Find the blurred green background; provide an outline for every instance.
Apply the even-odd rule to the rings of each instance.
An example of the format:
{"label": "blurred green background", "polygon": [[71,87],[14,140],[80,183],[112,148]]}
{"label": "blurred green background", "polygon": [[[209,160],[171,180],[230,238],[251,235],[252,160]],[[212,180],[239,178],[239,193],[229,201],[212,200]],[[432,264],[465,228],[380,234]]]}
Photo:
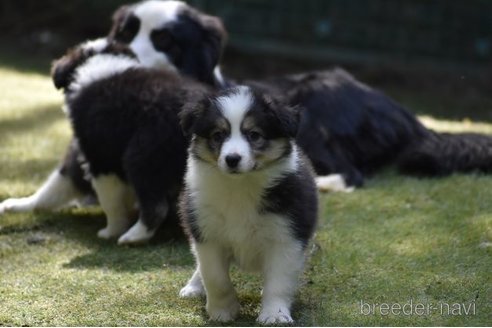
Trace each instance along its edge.
{"label": "blurred green background", "polygon": [[[484,0],[233,0],[189,0],[190,4],[222,18],[229,33],[229,39],[222,63],[226,75],[236,79],[253,78],[325,68],[340,65],[348,69],[360,79],[383,90],[412,108],[422,108],[420,98],[436,100],[425,108],[426,112],[441,118],[481,120],[492,121],[492,1]],[[36,56],[48,70],[49,61],[62,55],[67,48],[86,39],[106,35],[111,25],[110,17],[117,7],[128,2],[124,0],[73,0],[69,1],[49,0],[1,0],[0,5],[0,57],[11,58],[23,53]]]}
{"label": "blurred green background", "polygon": [[[399,0],[247,0],[191,0],[190,3],[208,12],[222,17],[231,35],[231,45],[241,50],[278,54],[305,59],[325,60],[329,59],[347,62],[365,62],[372,63],[394,58],[417,61],[430,60],[440,64],[457,62],[463,64],[486,63],[492,59],[492,2],[485,0]],[[116,7],[127,2],[120,0],[74,0],[70,1],[48,0],[3,0],[0,4],[0,17],[3,33],[34,38],[38,43],[62,42],[61,37],[96,37],[104,34],[108,29],[108,18]]]}

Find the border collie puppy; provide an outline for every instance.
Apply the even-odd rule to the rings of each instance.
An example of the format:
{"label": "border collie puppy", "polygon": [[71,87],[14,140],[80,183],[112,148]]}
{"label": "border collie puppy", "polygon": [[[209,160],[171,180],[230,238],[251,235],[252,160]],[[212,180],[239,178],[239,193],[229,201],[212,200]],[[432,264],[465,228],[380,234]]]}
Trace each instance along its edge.
{"label": "border collie puppy", "polygon": [[[113,16],[113,24],[107,40],[128,45],[144,66],[173,70],[196,80],[213,85],[218,85],[222,81],[218,65],[227,35],[220,18],[207,15],[180,1],[164,1],[150,0],[120,7]],[[4,212],[16,212],[36,210],[55,210],[68,205],[75,201],[84,202],[94,196],[94,191],[81,166],[81,154],[78,143],[72,140],[58,168],[54,170],[47,180],[34,194],[27,197],[8,199],[0,203],[0,214]],[[57,61],[53,67],[53,78],[56,84],[59,77],[55,76],[58,65],[62,65],[64,61]],[[97,41],[102,46],[104,41]]]}
{"label": "border collie puppy", "polygon": [[[331,70],[284,76],[260,81],[247,81],[246,83],[269,93],[283,94],[288,102],[298,104],[306,109],[302,113],[297,141],[311,161],[318,175],[317,184],[320,189],[330,189],[349,190],[362,186],[366,177],[387,165],[394,163],[400,152],[414,142],[418,142],[427,135],[428,130],[419,122],[417,118],[400,105],[384,94],[357,80],[343,69],[336,68]],[[340,174],[342,179],[338,176],[332,174]]]}
{"label": "border collie puppy", "polygon": [[261,312],[257,321],[267,324],[292,322],[290,310],[298,279],[304,264],[306,247],[313,234],[317,218],[317,192],[310,166],[295,142],[299,116],[298,109],[283,104],[248,87],[238,86],[224,91],[212,100],[205,100],[193,106],[188,106],[181,112],[181,122],[185,133],[192,135],[185,179],[185,187],[180,204],[180,210],[183,226],[189,235],[197,263],[196,272],[179,294],[183,297],[192,297],[206,293],[207,300],[206,309],[212,320],[229,321],[235,318],[239,310],[239,303],[229,276],[229,268],[232,262],[246,270],[258,271],[263,274],[264,281]]}
{"label": "border collie puppy", "polygon": [[173,67],[182,74],[211,85],[220,86],[224,84],[218,64],[227,36],[226,32],[219,18],[207,15],[181,1],[167,0],[147,0],[131,5],[123,6],[116,10],[113,16],[113,25],[107,38],[123,44],[127,44],[145,66],[156,68],[163,67]]}
{"label": "border collie puppy", "polygon": [[[462,134],[451,135],[436,133],[425,128],[416,117],[400,105],[384,94],[360,82],[342,69],[331,70],[284,76],[263,80],[240,82],[260,89],[269,94],[277,93],[291,104],[299,104],[306,109],[302,113],[297,142],[312,162],[314,168],[318,176],[317,184],[320,189],[343,191],[350,191],[357,187],[362,186],[366,177],[388,165],[396,164],[401,173],[433,176],[449,174],[455,172],[481,171],[486,172],[492,171],[492,156],[489,151],[492,147],[492,138],[486,136]],[[170,49],[177,48],[184,49],[195,42],[188,39],[184,42],[175,35],[192,35],[188,33],[174,33],[174,28],[166,27],[167,34],[174,34],[163,48],[153,38],[162,27],[161,21],[170,15],[164,1],[153,0],[123,9],[115,15],[113,31],[121,31],[121,36],[115,39],[130,44],[141,60],[147,63],[173,61]],[[200,66],[209,71],[203,76],[215,76],[222,86],[234,84],[222,78],[218,69],[213,70],[211,66],[205,63]],[[196,37],[197,43],[207,37]],[[478,146],[473,145],[478,141]]]}
{"label": "border collie puppy", "polygon": [[[88,168],[97,197],[107,217],[107,227],[97,232],[100,238],[119,237],[118,244],[142,242],[150,239],[177,200],[186,166],[186,150],[189,142],[181,130],[178,114],[185,103],[208,94],[208,88],[202,84],[180,77],[177,73],[164,70],[155,70],[142,66],[127,48],[102,39],[82,45],[61,58],[55,66],[54,79],[56,86],[64,89],[66,109],[73,127],[75,137]],[[139,205],[139,220],[130,229],[135,200]]]}

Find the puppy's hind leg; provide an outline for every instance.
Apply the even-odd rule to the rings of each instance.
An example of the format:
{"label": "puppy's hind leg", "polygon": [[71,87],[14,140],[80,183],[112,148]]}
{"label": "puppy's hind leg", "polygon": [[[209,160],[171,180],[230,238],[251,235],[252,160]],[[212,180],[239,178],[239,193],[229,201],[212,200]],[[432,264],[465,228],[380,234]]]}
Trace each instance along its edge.
{"label": "puppy's hind leg", "polygon": [[106,228],[102,229],[98,232],[98,237],[106,239],[117,237],[124,233],[130,225],[133,211],[133,207],[135,203],[135,198],[133,192],[130,187],[115,175],[100,175],[92,179],[92,183],[101,206],[107,218],[107,224]]}
{"label": "puppy's hind leg", "polygon": [[62,174],[60,170],[56,169],[36,192],[30,196],[21,198],[10,198],[0,203],[0,214],[6,212],[23,212],[35,210],[56,210],[66,205],[71,201],[77,198],[80,194],[79,190],[74,185],[69,176]]}
{"label": "puppy's hind leg", "polygon": [[183,298],[191,298],[195,297],[204,296],[205,292],[200,272],[200,270],[199,266],[198,266],[191,278],[187,283],[185,287],[183,287],[180,291],[179,296]]}
{"label": "puppy's hind leg", "polygon": [[[161,130],[155,131],[149,129],[135,137],[129,146],[124,158],[124,167],[130,183],[134,189],[138,200],[140,214],[138,222],[118,240],[118,244],[137,244],[146,242],[152,238],[157,230],[167,217],[170,210],[174,207],[181,185],[181,180],[184,173],[185,163],[185,146],[170,146],[174,142],[161,135]],[[181,150],[183,154],[177,153],[172,149],[176,147]],[[155,136],[159,136],[156,141]]]}
{"label": "puppy's hind leg", "polygon": [[138,221],[123,235],[117,240],[119,245],[144,243],[150,240],[154,235],[157,229],[166,218],[169,211],[169,204],[164,198],[157,204],[150,204],[147,202],[139,202],[140,210],[140,216]]}

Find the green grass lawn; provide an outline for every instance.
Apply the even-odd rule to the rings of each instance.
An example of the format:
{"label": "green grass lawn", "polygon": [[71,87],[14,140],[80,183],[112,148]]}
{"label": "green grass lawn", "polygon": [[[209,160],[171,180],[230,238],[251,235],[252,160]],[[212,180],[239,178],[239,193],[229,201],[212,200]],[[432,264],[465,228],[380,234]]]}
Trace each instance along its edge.
{"label": "green grass lawn", "polygon": [[[311,326],[410,325],[463,325],[484,326],[492,323],[492,177],[480,175],[456,175],[448,178],[421,180],[400,176],[389,170],[368,181],[367,186],[350,194],[326,194],[321,196],[320,224],[292,314],[299,325]],[[33,326],[159,326],[210,325],[204,310],[204,300],[179,299],[178,292],[193,272],[194,262],[186,241],[181,237],[137,248],[119,247],[112,242],[98,240],[95,233],[106,224],[99,208],[65,210],[57,213],[6,214],[0,217],[0,325]],[[53,87],[48,76],[37,71],[19,70],[0,65],[0,180],[0,199],[30,194],[36,190],[61,158],[70,136],[69,125],[60,109],[62,97]],[[233,271],[233,277],[242,305],[241,315],[234,325],[253,326],[259,310],[261,282],[256,276]],[[428,307],[423,314],[395,315],[368,314],[365,305],[361,314],[361,304],[377,304],[376,310],[381,311],[385,305],[402,306],[412,301],[414,311],[418,302]],[[477,131],[492,133],[492,124],[442,121],[426,118],[425,122],[435,128],[456,131]],[[469,306],[471,313],[464,315]]]}

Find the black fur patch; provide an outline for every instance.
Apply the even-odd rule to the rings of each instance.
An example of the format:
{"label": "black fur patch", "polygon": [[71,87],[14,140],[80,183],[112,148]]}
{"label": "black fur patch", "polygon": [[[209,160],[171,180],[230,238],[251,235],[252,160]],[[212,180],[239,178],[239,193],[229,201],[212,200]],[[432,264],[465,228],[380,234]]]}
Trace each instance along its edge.
{"label": "black fur patch", "polygon": [[174,45],[180,51],[175,51],[170,53],[173,62],[184,75],[192,77],[202,82],[212,85],[216,84],[213,73],[214,68],[219,62],[227,36],[221,20],[217,17],[206,15],[193,8],[188,7],[183,13],[179,15],[177,21],[170,24],[169,29],[170,33],[173,37]]}
{"label": "black fur patch", "polygon": [[194,207],[191,200],[191,196],[189,192],[185,187],[180,197],[179,215],[181,220],[181,224],[187,236],[197,242],[203,242],[203,238],[197,223],[197,219]]}
{"label": "black fur patch", "polygon": [[312,178],[312,174],[307,164],[302,160],[298,172],[288,174],[278,181],[278,183],[266,190],[263,195],[263,202],[261,212],[281,214],[289,218],[292,231],[294,236],[306,246],[315,229],[317,220],[318,203],[317,190]]}
{"label": "black fur patch", "polygon": [[284,138],[294,138],[296,135],[298,130],[300,107],[291,105],[278,99],[276,99],[268,95],[263,94],[258,90],[252,88],[255,100],[252,107],[245,116],[250,117],[254,119],[258,127],[264,132],[267,139]]}
{"label": "black fur patch", "polygon": [[208,92],[206,87],[163,70],[152,70],[144,68],[133,68],[104,79],[98,80],[86,86],[75,94],[68,94],[67,100],[70,111],[70,117],[75,134],[85,158],[90,165],[90,172],[95,177],[104,174],[115,174],[130,184],[135,190],[141,211],[142,219],[148,228],[157,228],[165,217],[162,204],[165,199],[171,204],[175,202],[181,186],[186,163],[186,150],[189,142],[181,130],[178,115],[185,102],[194,101]]}
{"label": "black fur patch", "polygon": [[117,42],[124,44],[129,44],[137,34],[140,28],[141,24],[140,19],[134,15],[133,16],[132,10],[135,6],[124,5],[117,9],[113,15],[113,24],[111,29],[108,35],[108,38]]}
{"label": "black fur patch", "polygon": [[348,185],[359,186],[363,184],[363,177],[393,162],[403,148],[426,135],[427,131],[414,116],[383,94],[361,83],[340,68],[335,70],[283,77],[259,82],[250,81],[247,83],[274,94],[282,95],[287,102],[299,105],[305,109],[301,113],[301,120],[296,139],[298,143],[312,162],[317,174],[322,175],[342,173]]}
{"label": "black fur patch", "polygon": [[478,134],[470,133],[453,134],[447,133],[429,133],[428,137],[424,139],[414,143],[404,151],[398,160],[398,169],[403,173],[421,176],[443,176],[448,175],[454,172],[473,172],[492,173],[492,137]]}
{"label": "black fur patch", "polygon": [[79,192],[85,194],[95,195],[91,185],[90,180],[85,173],[82,167],[83,161],[80,149],[76,141],[72,139],[70,143],[64,158],[61,163],[59,169],[59,173],[65,177],[69,177],[72,182]]}
{"label": "black fur patch", "polygon": [[[227,34],[220,19],[214,16],[207,15],[191,7],[184,7],[175,21],[170,22],[163,26],[156,26],[150,33],[149,37],[155,49],[165,54],[182,74],[211,85],[218,85],[213,73],[214,69],[219,62],[227,38]],[[134,10],[141,4],[130,6],[123,6],[118,9],[113,16],[113,23],[108,38],[124,44],[130,44],[136,36],[141,25],[140,19],[133,14]]]}

